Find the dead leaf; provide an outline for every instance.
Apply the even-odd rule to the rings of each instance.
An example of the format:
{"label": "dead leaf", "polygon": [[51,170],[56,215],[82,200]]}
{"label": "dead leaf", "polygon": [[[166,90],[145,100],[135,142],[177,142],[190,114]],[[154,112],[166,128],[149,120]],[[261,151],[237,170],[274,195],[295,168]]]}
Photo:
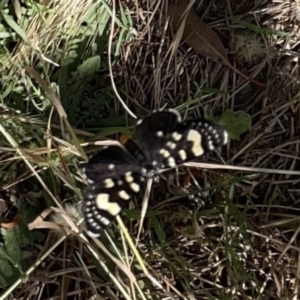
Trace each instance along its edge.
{"label": "dead leaf", "polygon": [[19,223],[22,218],[21,214],[17,214],[11,222],[2,222],[0,225],[2,228],[9,229],[14,227],[19,224]]}
{"label": "dead leaf", "polygon": [[178,46],[180,39],[185,42],[198,53],[211,59],[217,61],[221,61],[226,66],[242,77],[256,85],[265,88],[266,85],[246,75],[233,66],[228,59],[227,52],[217,34],[197,16],[192,7],[194,0],[188,3],[183,0],[177,5],[170,3],[168,8],[170,17],[175,30],[177,30],[176,34],[177,36],[174,44]]}
{"label": "dead leaf", "polygon": [[184,21],[183,15],[188,6],[188,2],[183,2],[177,5],[169,3],[169,12],[173,26],[177,31],[180,26],[184,26],[181,40],[185,42],[198,53],[211,59],[217,61],[228,59],[226,50],[217,34],[207,25],[199,18],[192,8],[190,9]]}

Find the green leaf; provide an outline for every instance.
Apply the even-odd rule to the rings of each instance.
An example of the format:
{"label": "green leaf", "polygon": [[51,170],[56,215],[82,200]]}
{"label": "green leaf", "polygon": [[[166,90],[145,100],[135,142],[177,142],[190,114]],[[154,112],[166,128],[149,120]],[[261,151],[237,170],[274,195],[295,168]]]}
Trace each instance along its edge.
{"label": "green leaf", "polygon": [[129,26],[129,23],[127,19],[127,16],[122,5],[120,5],[119,10],[120,8],[121,19],[123,23],[124,26],[127,27]]}
{"label": "green leaf", "polygon": [[164,231],[158,221],[156,217],[152,216],[151,219],[151,221],[153,225],[155,232],[159,239],[161,245],[165,245],[166,243],[166,236]]}
{"label": "green leaf", "polygon": [[266,27],[261,27],[245,21],[241,20],[237,18],[230,18],[234,24],[239,24],[251,30],[256,33],[269,35],[272,34],[283,37],[287,36],[289,37],[294,36],[294,33],[286,32],[281,31]]}
{"label": "green leaf", "polygon": [[9,96],[13,88],[12,83],[10,83],[8,82],[6,86],[5,88],[4,86],[4,91],[2,93],[0,97],[2,101],[8,96]]}
{"label": "green leaf", "polygon": [[99,55],[88,58],[82,64],[78,66],[78,71],[81,77],[84,77],[88,75],[93,74],[100,69],[101,61],[100,57]]}
{"label": "green leaf", "polygon": [[25,41],[28,42],[28,39],[26,34],[24,30],[8,15],[3,11],[2,12],[0,11],[2,17],[9,26]]}
{"label": "green leaf", "polygon": [[32,256],[32,252],[23,250],[21,253],[21,259],[24,260],[31,257]]}
{"label": "green leaf", "polygon": [[0,2],[0,10],[3,10],[4,9],[8,2],[8,0],[4,0]]}
{"label": "green leaf", "polygon": [[105,119],[102,119],[102,125],[105,127],[107,127],[122,126],[126,124],[126,117],[125,115],[121,115],[115,112],[113,108],[110,108],[109,113],[109,118]]}
{"label": "green leaf", "polygon": [[209,120],[213,120],[213,116],[211,108],[209,104],[205,105],[204,105],[203,109],[204,113],[204,118],[208,119]]}
{"label": "green leaf", "polygon": [[20,231],[18,226],[13,227],[13,228],[5,230],[4,241],[5,239],[5,248],[10,257],[12,262],[16,265],[19,265],[21,262],[21,254],[20,235]]}
{"label": "green leaf", "polygon": [[[20,246],[18,241],[18,237],[15,228],[4,230],[6,229],[2,229],[1,232],[3,236],[5,241],[5,246],[0,244],[0,287],[4,287],[11,284],[13,282],[21,275],[23,274],[20,264],[21,258],[21,251]],[[12,239],[16,239],[13,242]]]}
{"label": "green leaf", "polygon": [[240,135],[251,129],[252,124],[252,120],[251,116],[247,113],[243,111],[237,111],[235,112],[229,109],[228,109],[219,117],[218,118],[218,122],[222,124],[227,131],[231,139],[236,140],[240,140]]}
{"label": "green leaf", "polygon": [[127,31],[127,29],[126,28],[122,28],[119,33],[118,38],[118,40],[116,44],[116,49],[114,54],[116,58],[117,57],[120,55],[120,51],[121,47],[124,43],[124,42],[123,38],[125,34]]}
{"label": "green leaf", "polygon": [[15,268],[11,262],[7,257],[7,252],[4,247],[0,245],[0,287],[4,288],[12,283],[20,276],[20,272]]}

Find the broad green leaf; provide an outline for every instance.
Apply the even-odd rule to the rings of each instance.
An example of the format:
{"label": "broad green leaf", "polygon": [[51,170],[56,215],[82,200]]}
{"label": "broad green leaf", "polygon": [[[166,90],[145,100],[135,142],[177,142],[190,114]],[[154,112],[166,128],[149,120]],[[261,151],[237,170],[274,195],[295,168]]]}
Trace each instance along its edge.
{"label": "broad green leaf", "polygon": [[121,115],[115,112],[113,108],[111,108],[109,114],[109,118],[106,119],[102,119],[102,125],[105,127],[107,127],[122,126],[126,124],[126,119],[125,115]]}
{"label": "broad green leaf", "polygon": [[8,2],[8,0],[3,0],[1,1],[0,2],[0,10],[3,10],[4,9]]}
{"label": "broad green leaf", "polygon": [[32,252],[28,251],[22,251],[21,254],[21,259],[24,260],[32,256]]}
{"label": "broad green leaf", "polygon": [[87,59],[79,66],[78,67],[78,71],[81,77],[85,77],[86,76],[94,73],[100,69],[101,61],[100,56],[98,55],[96,56],[94,56]]}
{"label": "broad green leaf", "polygon": [[7,259],[5,254],[4,253],[5,249],[0,244],[0,287],[2,287],[2,288],[6,287],[12,283],[20,276],[20,271],[19,273],[18,269],[14,268],[13,264]]}
{"label": "broad green leaf", "polygon": [[6,233],[4,237],[5,243],[5,247],[7,251],[8,252],[12,262],[16,265],[17,264],[19,265],[21,262],[21,250],[20,237],[20,233],[19,226],[15,226],[15,227],[6,230]]}
{"label": "broad green leaf", "polygon": [[240,136],[244,133],[251,129],[252,123],[252,119],[250,115],[244,111],[235,111],[235,112],[229,109],[227,109],[219,118],[218,116],[219,123],[221,123],[227,131],[231,139],[236,140],[240,140]]}
{"label": "broad green leaf", "polygon": [[[2,229],[1,232],[3,236],[5,241],[5,246],[0,244],[0,287],[4,287],[10,284],[14,281],[23,273],[20,265],[21,257],[21,251],[20,246],[18,240],[18,236],[14,234],[15,228],[4,230],[6,229]],[[11,242],[11,238],[15,238],[15,241]]]}

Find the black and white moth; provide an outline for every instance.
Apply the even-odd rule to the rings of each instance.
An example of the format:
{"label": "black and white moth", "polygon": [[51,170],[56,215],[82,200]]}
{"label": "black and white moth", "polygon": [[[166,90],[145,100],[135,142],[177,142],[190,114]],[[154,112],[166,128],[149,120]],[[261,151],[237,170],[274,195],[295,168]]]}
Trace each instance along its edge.
{"label": "black and white moth", "polygon": [[110,146],[103,149],[90,160],[85,168],[85,174],[90,185],[86,190],[82,207],[82,211],[89,236],[98,237],[103,229],[111,223],[117,215],[121,212],[122,208],[127,206],[130,199],[141,190],[141,184],[145,179],[157,177],[160,170],[167,168],[173,168],[185,162],[192,160],[221,147],[227,143],[228,137],[227,133],[220,125],[208,120],[202,119],[183,121],[177,111],[173,110],[166,110],[162,111],[155,111],[149,116],[138,121],[133,139],[127,140],[123,146]]}

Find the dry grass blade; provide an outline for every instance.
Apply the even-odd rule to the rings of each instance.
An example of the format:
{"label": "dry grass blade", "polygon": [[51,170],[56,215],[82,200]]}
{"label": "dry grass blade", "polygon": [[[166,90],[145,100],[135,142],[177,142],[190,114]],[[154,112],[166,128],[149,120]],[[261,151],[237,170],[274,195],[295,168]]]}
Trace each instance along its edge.
{"label": "dry grass blade", "polygon": [[112,45],[114,29],[115,21],[115,12],[116,14],[115,8],[116,4],[115,1],[112,2],[113,6],[112,11],[111,28],[109,37],[108,50],[108,60],[110,75],[111,83],[114,90],[116,96],[120,102],[121,104],[131,117],[135,118],[136,119],[137,118],[134,113],[130,110],[121,97],[118,92],[115,83],[112,68],[112,63],[111,59],[112,53]]}
{"label": "dry grass blade", "polygon": [[190,162],[184,164],[185,166],[201,168],[208,169],[223,169],[240,171],[255,172],[267,173],[276,174],[284,174],[289,175],[300,176],[300,171],[283,170],[264,168],[256,168],[250,167],[236,166],[226,165],[212,164],[206,163]]}
{"label": "dry grass blade", "polygon": [[144,220],[147,212],[150,196],[152,184],[153,184],[153,180],[151,179],[149,179],[147,183],[147,184],[144,195],[143,204],[141,214],[141,219],[138,233],[136,241],[136,245],[137,244],[140,236],[143,225]]}
{"label": "dry grass blade", "polygon": [[76,146],[85,160],[87,160],[87,157],[80,144],[75,133],[74,132],[72,127],[68,122],[66,113],[59,99],[55,94],[48,86],[45,80],[42,79],[38,72],[31,67],[27,66],[25,68],[27,72],[31,74],[47,93],[49,96],[61,119],[63,120],[73,139]]}
{"label": "dry grass blade", "polygon": [[42,87],[48,94],[60,117],[63,118],[67,118],[67,116],[64,109],[61,104],[60,100],[58,98],[54,93],[48,86],[47,84],[41,77],[36,70],[35,70],[31,67],[27,66],[26,65],[25,70],[32,75],[35,79]]}

